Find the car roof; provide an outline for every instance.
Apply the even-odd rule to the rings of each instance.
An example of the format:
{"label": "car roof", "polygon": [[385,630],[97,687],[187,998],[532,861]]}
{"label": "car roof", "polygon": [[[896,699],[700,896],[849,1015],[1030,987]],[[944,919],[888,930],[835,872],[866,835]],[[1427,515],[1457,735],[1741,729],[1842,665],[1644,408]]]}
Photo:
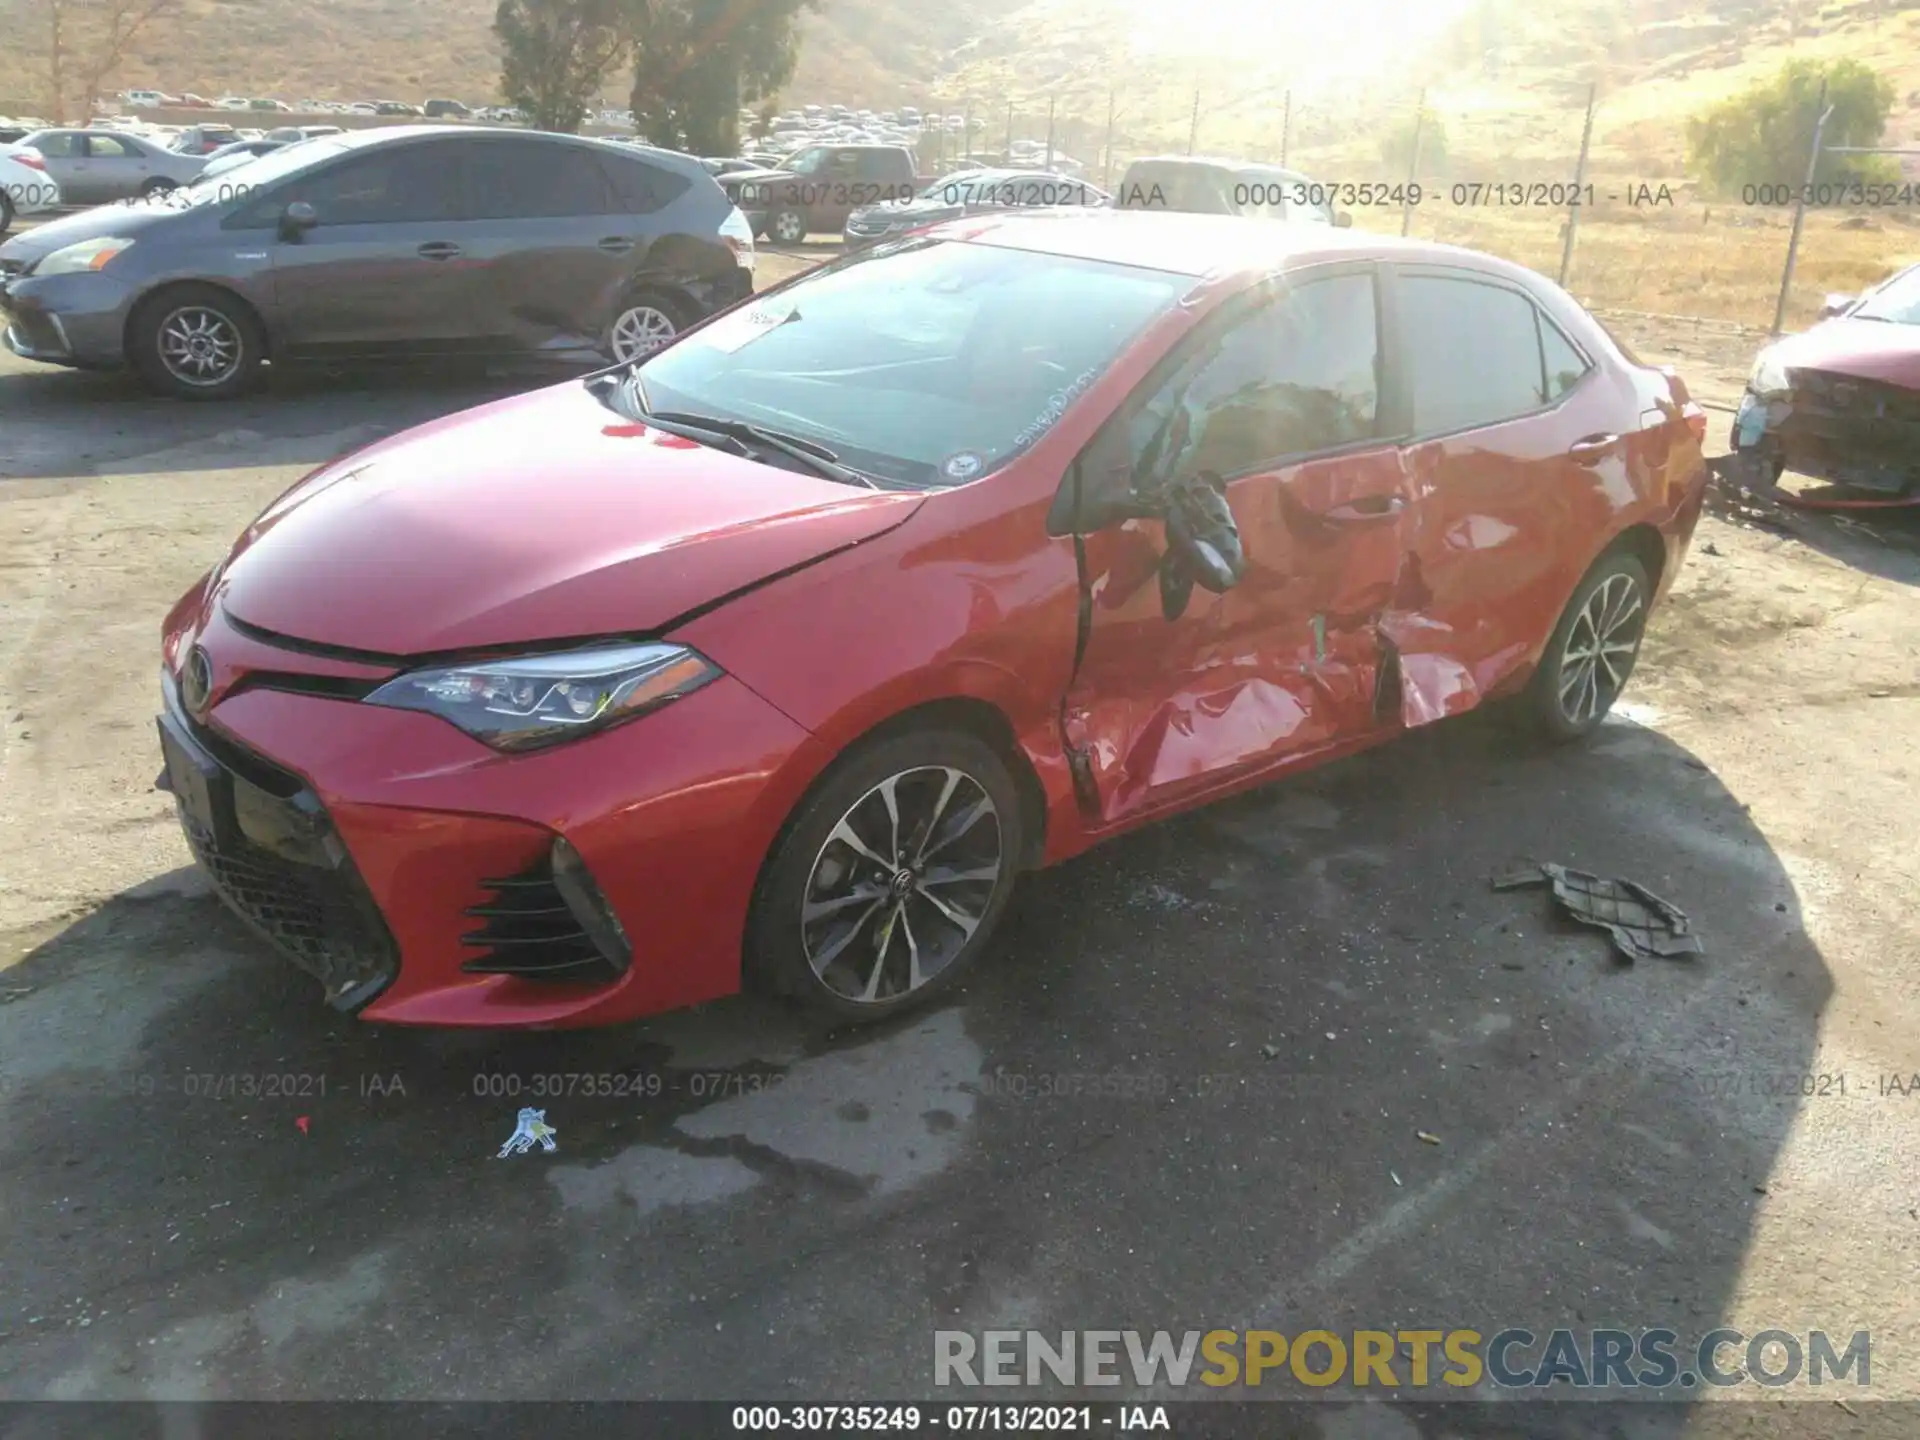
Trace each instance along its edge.
{"label": "car roof", "polygon": [[1223,169],[1235,172],[1269,174],[1303,180],[1308,179],[1304,173],[1287,166],[1242,158],[1210,156],[1164,155],[1137,158],[1127,168],[1172,167],[1207,169]]}
{"label": "car roof", "polygon": [[1149,269],[1201,278],[1258,277],[1279,270],[1339,260],[1393,260],[1463,266],[1503,278],[1537,284],[1539,277],[1517,265],[1477,251],[1444,244],[1323,225],[1302,225],[1278,220],[1193,213],[1072,207],[996,212],[985,217],[945,222],[927,232],[935,237]]}
{"label": "car roof", "polygon": [[712,178],[697,157],[648,145],[621,143],[605,138],[518,129],[494,129],[464,125],[419,124],[344,131],[319,137],[340,151],[351,151],[377,144],[396,143],[451,136],[483,144],[532,139],[537,141],[568,144],[630,157],[639,154],[688,177]]}

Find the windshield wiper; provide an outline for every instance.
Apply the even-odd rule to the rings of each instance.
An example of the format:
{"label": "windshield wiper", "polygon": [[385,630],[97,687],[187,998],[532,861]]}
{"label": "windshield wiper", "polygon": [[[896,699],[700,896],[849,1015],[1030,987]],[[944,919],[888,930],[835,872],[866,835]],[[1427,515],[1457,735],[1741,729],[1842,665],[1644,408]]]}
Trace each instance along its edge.
{"label": "windshield wiper", "polygon": [[801,463],[818,474],[842,483],[877,489],[885,488],[871,478],[837,463],[837,453],[816,442],[748,422],[681,412],[652,413],[643,411],[643,418],[654,421],[663,421],[751,442],[779,452]]}

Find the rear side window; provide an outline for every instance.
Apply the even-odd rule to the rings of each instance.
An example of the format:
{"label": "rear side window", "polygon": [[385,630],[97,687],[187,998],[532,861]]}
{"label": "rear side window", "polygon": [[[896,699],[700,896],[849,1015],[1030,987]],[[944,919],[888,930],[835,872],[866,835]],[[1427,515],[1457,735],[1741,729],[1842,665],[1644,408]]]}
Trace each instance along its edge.
{"label": "rear side window", "polygon": [[43,158],[56,159],[76,158],[80,152],[79,137],[69,134],[60,134],[41,137],[33,142],[33,146]]}
{"label": "rear side window", "polygon": [[600,153],[597,158],[612,190],[617,211],[624,213],[645,214],[663,208],[686,192],[692,183],[690,178],[640,159]]}
{"label": "rear side window", "polygon": [[1399,309],[1404,359],[1411,381],[1414,433],[1430,436],[1497,423],[1539,409],[1545,389],[1540,335],[1534,304],[1519,292],[1473,280],[1414,275],[1400,278]]}
{"label": "rear side window", "polygon": [[618,211],[598,154],[580,145],[511,141],[493,141],[471,146],[468,169],[471,213],[476,219],[545,218],[606,215]]}
{"label": "rear side window", "polygon": [[1552,403],[1577,385],[1591,367],[1558,328],[1542,314],[1538,318],[1545,371],[1544,400]]}

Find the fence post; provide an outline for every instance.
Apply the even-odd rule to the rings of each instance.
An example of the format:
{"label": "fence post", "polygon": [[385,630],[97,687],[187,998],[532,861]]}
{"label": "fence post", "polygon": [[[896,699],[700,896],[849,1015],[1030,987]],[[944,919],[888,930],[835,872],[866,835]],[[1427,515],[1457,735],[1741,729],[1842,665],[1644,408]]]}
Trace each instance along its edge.
{"label": "fence post", "polygon": [[1289,88],[1285,93],[1283,105],[1283,123],[1281,145],[1280,163],[1283,168],[1287,165],[1290,136],[1291,104],[1291,92]]}
{"label": "fence post", "polygon": [[970,168],[972,163],[971,144],[971,119],[972,111],[971,98],[969,97],[965,106],[963,120],[964,163]]}
{"label": "fence post", "polygon": [[1193,104],[1187,153],[1190,156],[1194,154],[1197,135],[1197,125],[1201,99],[1201,90],[1196,86]]}
{"label": "fence post", "polygon": [[1014,108],[1012,102],[1008,103],[1007,113],[1005,151],[1005,163],[1010,164],[1012,159],[1011,150],[1014,128]]}
{"label": "fence post", "polygon": [[1102,176],[1102,188],[1111,191],[1111,176],[1113,136],[1115,117],[1116,89],[1110,85]]}
{"label": "fence post", "polygon": [[1410,152],[1406,195],[1403,199],[1402,237],[1407,236],[1410,232],[1412,209],[1411,197],[1417,174],[1424,115],[1424,87],[1420,92],[1417,103]]}
{"label": "fence post", "polygon": [[1574,192],[1570,201],[1567,225],[1557,282],[1564,288],[1569,275],[1581,205],[1580,194],[1587,165],[1597,99],[1597,82],[1591,85],[1582,138],[1574,178]]}
{"label": "fence post", "polygon": [[1771,333],[1776,336],[1782,333],[1799,243],[1801,237],[1808,193],[1813,185],[1821,152],[1824,127],[1833,112],[1826,102],[1828,82],[1823,78],[1817,102],[1817,120],[1808,160],[1805,181],[1797,198],[1788,248]]}
{"label": "fence post", "polygon": [[1055,137],[1055,117],[1056,97],[1049,96],[1049,105],[1045,163],[1043,169],[1051,171],[1053,164]]}

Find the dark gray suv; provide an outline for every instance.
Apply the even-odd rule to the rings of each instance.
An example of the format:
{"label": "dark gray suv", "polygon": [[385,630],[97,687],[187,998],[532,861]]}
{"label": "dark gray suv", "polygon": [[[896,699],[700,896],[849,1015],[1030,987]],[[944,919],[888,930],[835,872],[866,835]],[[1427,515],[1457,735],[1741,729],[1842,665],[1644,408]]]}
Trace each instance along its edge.
{"label": "dark gray suv", "polygon": [[0,317],[8,349],[24,357],[81,368],[134,367],[155,390],[187,398],[227,398],[254,384],[263,362],[343,364],[438,357],[541,358],[592,364],[644,354],[690,324],[752,293],[753,240],[747,224],[697,158],[552,134],[417,126],[355,132],[305,141],[152,201],[107,205],[29,230],[0,247]]}

